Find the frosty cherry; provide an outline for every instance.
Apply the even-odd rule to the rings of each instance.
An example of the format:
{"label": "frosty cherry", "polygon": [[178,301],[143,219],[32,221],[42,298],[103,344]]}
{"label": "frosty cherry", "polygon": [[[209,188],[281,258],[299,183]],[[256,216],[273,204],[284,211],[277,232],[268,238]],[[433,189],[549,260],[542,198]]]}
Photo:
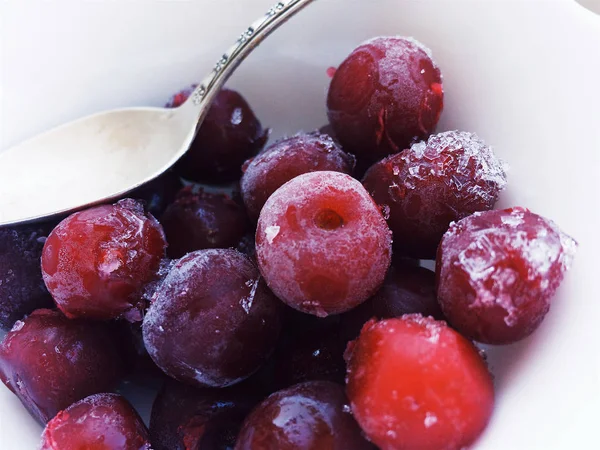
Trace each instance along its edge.
{"label": "frosty cherry", "polygon": [[491,148],[472,133],[455,131],[450,131],[431,136],[428,141],[414,144],[407,150],[384,159],[371,167],[363,178],[363,184],[378,204],[389,212],[388,223],[394,235],[394,247],[403,254],[422,259],[434,259],[439,241],[451,222],[467,216],[476,211],[489,210],[494,206],[500,192],[506,186],[506,177],[503,164],[494,154]]}
{"label": "frosty cherry", "polygon": [[254,158],[246,162],[241,182],[241,186],[244,203],[249,214],[253,219],[257,220],[261,209],[268,198],[275,190],[291,179],[303,173],[326,170],[335,171],[351,174],[355,163],[354,157],[344,152],[328,135],[317,133],[306,134],[301,133],[292,137],[280,140],[270,146]]}
{"label": "frosty cherry", "polygon": [[478,341],[491,344],[505,344],[519,340],[531,334],[539,325],[550,308],[551,299],[571,264],[577,244],[552,222],[523,208],[508,209],[477,213],[452,225],[444,236],[438,252],[438,297],[443,310],[450,323],[463,334]]}
{"label": "frosty cherry", "polygon": [[132,321],[141,320],[143,307],[142,292],[145,285],[156,278],[160,262],[164,255],[166,244],[162,228],[154,217],[145,213],[140,203],[127,198],[113,205],[103,205],[70,215],[53,230],[46,241],[42,256],[42,270],[44,280],[58,307],[70,318],[110,319],[122,316]]}
{"label": "frosty cherry", "polygon": [[359,160],[374,161],[407,148],[412,142],[428,137],[435,129],[443,106],[442,74],[431,58],[431,52],[420,43],[410,38],[394,37],[379,37],[370,40],[356,48],[339,66],[331,82],[327,98],[328,117],[336,136],[345,150],[357,156]]}
{"label": "frosty cherry", "polygon": [[260,269],[268,285],[278,297],[290,306],[300,311],[321,316],[344,312],[356,306],[373,294],[382,283],[391,260],[391,239],[389,230],[380,211],[359,182],[344,173],[322,171],[300,175],[282,186],[270,197],[261,211],[256,234],[256,252]]}

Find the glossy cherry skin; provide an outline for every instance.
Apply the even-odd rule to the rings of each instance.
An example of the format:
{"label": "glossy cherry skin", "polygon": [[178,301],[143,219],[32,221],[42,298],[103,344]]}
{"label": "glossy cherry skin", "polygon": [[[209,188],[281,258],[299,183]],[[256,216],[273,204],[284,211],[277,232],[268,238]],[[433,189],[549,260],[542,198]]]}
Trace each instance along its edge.
{"label": "glossy cherry skin", "polygon": [[[269,133],[269,129],[264,129],[246,100],[236,91],[228,89],[222,89],[216,96],[193,141],[188,151],[175,166],[175,171],[186,179],[199,182],[220,183],[233,181],[241,177],[241,167],[245,160],[259,152],[267,141]],[[179,93],[168,103],[167,107],[179,106],[192,92],[188,89]]]}
{"label": "glossy cherry skin", "polygon": [[110,390],[116,383],[124,371],[123,355],[117,333],[112,325],[102,323],[68,319],[61,312],[45,309],[39,309],[15,325],[0,344],[0,379],[17,396],[32,415],[41,423],[45,423],[60,411],[77,401],[89,395]]}
{"label": "glossy cherry skin", "polygon": [[171,379],[166,382],[156,398],[153,405],[150,423],[150,433],[153,450],[228,450],[232,449],[243,420],[259,399],[242,385],[223,389],[196,388],[179,383]]}
{"label": "glossy cherry skin", "polygon": [[127,198],[113,205],[102,205],[72,214],[61,222],[51,233],[45,243],[42,255],[42,272],[45,283],[60,310],[70,318],[109,319],[123,317],[131,321],[141,320],[145,304],[143,292],[146,285],[157,278],[159,266],[165,252],[166,243],[163,229],[154,217],[145,213],[140,203]]}
{"label": "glossy cherry skin", "polygon": [[342,385],[326,381],[313,381],[299,384],[272,394],[255,408],[246,419],[238,436],[235,450],[319,450],[323,449],[334,450],[353,450],[374,449],[374,447],[361,436],[361,431],[349,411],[345,394]]}
{"label": "glossy cherry skin", "polygon": [[96,394],[79,401],[60,412],[47,424],[42,436],[41,450],[151,450],[147,429],[138,413],[122,396],[115,394]]}
{"label": "glossy cherry skin", "polygon": [[185,88],[173,95],[165,105],[165,107],[170,108],[175,108],[181,106],[189,97],[197,86],[197,84],[193,84]]}
{"label": "glossy cherry skin", "polygon": [[264,397],[276,391],[304,381],[321,380],[336,381],[343,385],[345,372],[345,363],[343,359],[343,353],[347,342],[337,338],[339,334],[340,315],[331,315],[324,318],[309,314],[302,313],[283,304],[283,325],[275,351],[261,368],[247,380],[242,383],[254,392],[261,393]]}
{"label": "glossy cherry skin", "polygon": [[392,319],[367,322],[358,338],[349,345],[345,356],[348,364],[347,381],[347,392],[353,414],[368,438],[382,450],[458,450],[469,447],[482,433],[490,419],[494,403],[494,393],[492,379],[485,362],[474,345],[442,322],[415,314]]}

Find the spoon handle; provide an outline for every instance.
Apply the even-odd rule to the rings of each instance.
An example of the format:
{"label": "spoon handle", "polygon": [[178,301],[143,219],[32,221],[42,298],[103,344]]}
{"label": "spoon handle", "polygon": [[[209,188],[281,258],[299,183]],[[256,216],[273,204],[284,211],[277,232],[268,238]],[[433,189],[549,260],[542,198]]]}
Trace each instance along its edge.
{"label": "spoon handle", "polygon": [[254,22],[242,33],[236,41],[221,57],[217,62],[211,72],[196,88],[182,107],[193,107],[199,120],[203,119],[208,110],[208,106],[212,101],[217,93],[240,63],[245,59],[248,54],[272,32],[294,15],[314,0],[288,0],[279,2],[269,9],[265,15]]}

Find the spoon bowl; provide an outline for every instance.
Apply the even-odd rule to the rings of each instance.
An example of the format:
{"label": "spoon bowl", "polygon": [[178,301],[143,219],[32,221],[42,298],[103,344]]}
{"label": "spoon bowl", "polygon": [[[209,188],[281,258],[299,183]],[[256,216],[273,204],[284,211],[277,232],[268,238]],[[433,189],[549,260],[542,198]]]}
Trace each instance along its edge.
{"label": "spoon bowl", "polygon": [[177,108],[126,108],[97,113],[55,128],[7,150],[0,155],[0,226],[29,222],[75,211],[96,204],[114,200],[164,173],[187,151],[216,94],[237,67],[262,40],[313,0],[289,0],[278,2],[243,32],[232,47],[219,58],[212,71],[194,91],[183,105]]}
{"label": "spoon bowl", "polygon": [[[44,217],[60,214],[117,198],[158,176],[174,164],[190,145],[195,133],[195,115],[174,109],[154,108],[127,108],[95,114],[56,128],[33,138],[4,152],[0,158],[0,178],[4,181],[0,187],[2,206],[0,210],[0,225],[31,221]],[[63,182],[55,183],[59,175]],[[32,195],[32,185],[36,190],[36,195]]]}

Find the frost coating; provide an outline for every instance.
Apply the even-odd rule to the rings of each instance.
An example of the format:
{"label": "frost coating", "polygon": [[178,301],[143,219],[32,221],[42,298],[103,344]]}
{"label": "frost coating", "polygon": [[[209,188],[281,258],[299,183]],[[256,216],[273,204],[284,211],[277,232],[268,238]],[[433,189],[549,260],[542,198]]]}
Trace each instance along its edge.
{"label": "frost coating", "polygon": [[275,225],[276,226],[268,226],[265,230],[265,236],[269,244],[273,243],[273,241],[279,232],[280,231],[280,227]]}
{"label": "frost coating", "polygon": [[397,51],[395,47],[395,40],[402,40],[407,42],[411,44],[414,48],[419,50],[423,52],[433,61],[433,54],[430,48],[421,42],[411,36],[402,36],[398,35],[391,38],[384,36],[377,36],[369,39],[363,42],[359,47],[376,43],[381,45],[385,47],[387,51],[393,52]]}
{"label": "frost coating", "polygon": [[474,133],[455,131],[449,131],[430,136],[427,142],[420,142],[412,145],[409,151],[403,153],[401,157],[408,167],[408,177],[407,187],[432,176],[445,180],[448,186],[454,188],[458,195],[468,197],[467,201],[493,204],[497,199],[498,193],[506,187],[506,164],[494,155],[492,148],[488,146]]}
{"label": "frost coating", "polygon": [[424,424],[426,428],[430,428],[432,426],[437,423],[438,419],[436,415],[433,413],[427,412],[424,420]]}
{"label": "frost coating", "polygon": [[14,332],[21,330],[23,328],[24,324],[24,322],[19,320],[15,322],[11,330],[9,331]]}
{"label": "frost coating", "polygon": [[378,204],[390,208],[388,223],[394,234],[394,245],[402,252],[418,258],[433,259],[440,239],[452,221],[459,220],[475,212],[492,209],[499,195],[506,185],[506,165],[495,156],[492,149],[471,132],[450,131],[431,136],[427,141],[414,144],[407,150],[389,157],[374,165],[366,174],[362,182]]}
{"label": "frost coating", "polygon": [[258,277],[254,280],[250,280],[245,284],[251,288],[249,295],[241,299],[240,303],[245,312],[249,314],[253,304],[254,300],[260,281],[260,277]]}
{"label": "frost coating", "polygon": [[[300,175],[282,186],[268,200],[261,212],[256,235],[256,246],[257,258],[262,275],[269,286],[278,297],[292,307],[304,312],[321,316],[346,311],[367,299],[381,284],[390,263],[391,251],[390,233],[378,208],[358,181],[343,173],[322,171]],[[321,227],[318,219],[323,211],[332,211],[340,220],[340,225],[331,229]],[[279,228],[276,238],[271,230],[274,223]]]}
{"label": "frost coating", "polygon": [[508,343],[524,338],[536,329],[549,309],[551,299],[571,264],[577,245],[575,241],[560,230],[554,223],[523,208],[514,208],[500,211],[480,212],[451,225],[440,246],[438,264],[439,278],[438,299],[450,322],[466,335],[478,341],[494,344]]}
{"label": "frost coating", "polygon": [[251,375],[267,358],[275,346],[280,329],[280,303],[265,286],[256,267],[248,257],[234,250],[211,249],[192,252],[174,263],[169,273],[156,289],[143,323],[144,344],[154,362],[168,375],[182,382],[201,387],[222,387],[231,385]]}

